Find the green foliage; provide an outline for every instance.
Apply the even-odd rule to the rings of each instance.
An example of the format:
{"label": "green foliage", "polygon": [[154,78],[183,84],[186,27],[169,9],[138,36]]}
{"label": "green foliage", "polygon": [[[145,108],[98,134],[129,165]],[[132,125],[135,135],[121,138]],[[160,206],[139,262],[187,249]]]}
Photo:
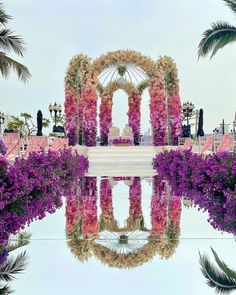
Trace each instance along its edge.
{"label": "green foliage", "polygon": [[19,254],[15,257],[9,258],[6,263],[2,266],[0,268],[0,280],[3,281],[7,282],[12,281],[15,277],[15,275],[17,275],[24,271],[28,263],[28,255],[27,257],[25,250],[24,252]]}
{"label": "green foliage", "polygon": [[118,65],[117,68],[117,70],[120,76],[124,76],[125,72],[126,74],[127,68],[126,66],[121,64],[122,65]]}
{"label": "green foliage", "polygon": [[146,80],[144,81],[143,81],[139,84],[137,88],[138,88],[139,92],[142,94],[145,89],[146,89],[148,85],[148,81]]}
{"label": "green foliage", "polygon": [[236,1],[234,0],[223,0],[230,9],[235,13],[236,13]]}
{"label": "green foliage", "polygon": [[[236,27],[231,25],[226,22],[219,21],[212,24],[210,29],[208,29],[203,33],[203,37],[199,44],[198,49],[198,56],[200,57],[204,57],[208,55],[211,51],[211,59],[218,51],[218,50],[222,48],[231,43],[236,41]],[[233,12],[234,13],[236,13],[236,1],[234,0],[223,0],[226,4]]]}
{"label": "green foliage", "polygon": [[200,42],[199,46],[198,55],[203,57],[207,55],[208,53],[212,52],[211,54],[211,58],[216,54],[218,50],[224,47],[232,42],[236,41],[236,27],[232,26],[225,22],[218,22],[213,24],[212,24],[211,28],[207,30],[203,33],[203,38]]}
{"label": "green foliage", "polygon": [[9,74],[10,70],[14,70],[17,74],[19,79],[23,81],[24,82],[28,81],[31,76],[29,71],[27,67],[7,56],[6,53],[12,51],[16,53],[17,55],[22,56],[25,49],[25,44],[22,38],[13,34],[13,31],[12,31],[5,27],[11,17],[7,15],[1,3],[0,4],[0,25],[4,26],[3,27],[2,30],[0,27],[0,72],[5,79]]}
{"label": "green foliage", "polygon": [[216,262],[219,268],[218,270],[212,263],[211,263],[209,259],[206,255],[201,255],[199,252],[200,258],[200,260],[201,270],[207,281],[207,283],[210,287],[214,288],[217,293],[223,294],[227,294],[235,290],[236,290],[236,272],[230,269],[224,262],[220,260],[216,252],[212,249],[213,254]]}
{"label": "green foliage", "polygon": [[[21,113],[19,117],[12,116],[12,118],[9,122],[7,126],[7,128],[11,130],[11,129],[16,130],[23,133],[25,136],[29,136],[33,134],[37,129],[36,125],[34,124],[32,120],[33,118],[31,114],[27,113]],[[45,128],[49,127],[50,121],[49,119],[45,118],[43,118],[42,126]]]}

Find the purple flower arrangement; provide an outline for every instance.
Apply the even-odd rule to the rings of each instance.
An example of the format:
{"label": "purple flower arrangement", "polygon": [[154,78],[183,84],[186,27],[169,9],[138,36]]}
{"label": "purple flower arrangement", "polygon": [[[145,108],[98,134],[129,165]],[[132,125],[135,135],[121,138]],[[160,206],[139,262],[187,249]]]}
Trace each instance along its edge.
{"label": "purple flower arrangement", "polygon": [[130,139],[122,138],[117,138],[112,141],[114,145],[115,144],[128,144],[126,145],[131,144],[131,140]]}
{"label": "purple flower arrangement", "polygon": [[170,183],[175,193],[179,195],[184,194],[202,209],[209,212],[209,221],[212,225],[215,228],[236,234],[236,155],[228,152],[221,153],[205,156],[198,154],[194,154],[190,151],[180,152],[182,151],[167,151],[157,155],[153,161],[154,166],[160,177],[167,179]]}
{"label": "purple flower arrangement", "polygon": [[74,152],[70,149],[66,149],[58,152],[52,151],[44,152],[43,150],[39,152],[32,152],[27,159],[21,158],[17,158],[12,166],[8,166],[6,161],[0,158],[0,174],[1,172],[0,184],[0,243],[7,240],[7,235],[14,234],[26,224],[28,224],[35,219],[42,219],[47,213],[53,213],[58,208],[62,207],[62,195],[66,193],[71,187],[71,183],[75,182],[78,177],[83,176],[88,169],[88,162],[87,158]]}

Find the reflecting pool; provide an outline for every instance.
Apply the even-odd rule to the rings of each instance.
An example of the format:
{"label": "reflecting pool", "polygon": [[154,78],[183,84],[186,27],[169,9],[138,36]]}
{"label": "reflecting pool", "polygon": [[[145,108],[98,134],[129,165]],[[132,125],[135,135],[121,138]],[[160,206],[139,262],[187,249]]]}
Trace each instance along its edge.
{"label": "reflecting pool", "polygon": [[[168,182],[157,177],[150,178],[132,177],[82,177],[63,187],[63,196],[49,192],[49,198],[43,198],[33,206],[23,202],[14,207],[15,213],[22,209],[19,219],[7,218],[9,213],[1,211],[5,221],[1,237],[2,241],[9,239],[8,244],[15,245],[20,238],[11,234],[16,229],[25,227],[26,231],[32,234],[29,242],[8,254],[14,256],[26,250],[29,256],[29,263],[25,271],[9,284],[16,294],[80,294],[87,295],[94,294],[140,294],[148,293],[171,294],[215,294],[214,290],[208,286],[200,268],[199,259],[199,253],[207,253],[213,262],[211,246],[229,266],[236,269],[235,232],[227,232],[217,230],[210,224],[211,218],[207,212],[199,211],[187,197],[176,195]],[[221,218],[219,212],[213,216]]]}

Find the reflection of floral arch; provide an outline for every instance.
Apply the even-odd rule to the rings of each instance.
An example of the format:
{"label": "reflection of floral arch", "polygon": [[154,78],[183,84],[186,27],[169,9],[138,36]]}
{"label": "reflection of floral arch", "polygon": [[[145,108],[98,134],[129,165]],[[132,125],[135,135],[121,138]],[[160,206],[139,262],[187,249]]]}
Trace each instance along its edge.
{"label": "reflection of floral arch", "polygon": [[[96,120],[97,100],[96,88],[98,87],[98,77],[102,71],[111,66],[118,66],[124,64],[131,64],[141,68],[148,78],[147,84],[150,96],[150,120],[152,128],[153,138],[154,145],[164,145],[168,142],[176,145],[181,129],[181,114],[177,73],[175,64],[171,58],[167,57],[162,57],[156,62],[150,58],[138,52],[127,50],[120,50],[113,52],[109,52],[92,61],[86,56],[81,54],[72,59],[68,68],[65,80],[65,85],[66,99],[65,103],[67,136],[69,137],[71,144],[75,144],[75,117],[78,109],[79,117],[79,132],[83,136],[85,145],[90,146],[96,145],[97,124]],[[134,115],[132,120],[138,121],[138,114],[136,118]],[[134,112],[130,112],[128,117],[132,117]],[[134,105],[132,101],[131,109]],[[137,135],[136,141],[139,141]],[[109,101],[109,97],[105,98]]]}
{"label": "reflection of floral arch", "polygon": [[[140,200],[141,192],[140,180],[139,177],[135,177],[130,188],[130,201],[129,216],[132,217],[130,221],[138,221],[127,225],[128,226],[122,229],[118,227],[113,215],[112,196],[111,187],[109,179],[102,179],[100,189],[101,193],[106,197],[101,202],[101,211],[103,215],[104,228],[101,228],[101,221],[99,233],[97,230],[98,219],[97,218],[97,209],[94,203],[97,193],[95,178],[88,181],[84,181],[85,187],[79,191],[83,193],[83,198],[78,198],[78,203],[75,198],[67,197],[66,212],[66,233],[68,244],[74,256],[82,262],[86,261],[94,254],[100,261],[112,267],[126,268],[130,268],[138,266],[150,260],[157,254],[164,259],[168,259],[174,254],[175,250],[179,243],[181,208],[181,199],[178,197],[169,197],[170,191],[166,182],[161,180],[155,176],[153,180],[153,193],[151,205],[151,221],[152,227],[149,235],[147,229],[140,227],[140,219],[142,215]],[[104,229],[108,229],[110,233],[122,234],[130,232],[140,231],[147,233],[147,243],[139,248],[135,251],[128,253],[120,253],[100,243],[96,240],[101,238],[100,233]],[[84,226],[83,218],[85,218],[85,224],[90,223],[94,226],[88,228]],[[166,214],[159,214],[162,210]],[[103,235],[101,240],[105,240]]]}

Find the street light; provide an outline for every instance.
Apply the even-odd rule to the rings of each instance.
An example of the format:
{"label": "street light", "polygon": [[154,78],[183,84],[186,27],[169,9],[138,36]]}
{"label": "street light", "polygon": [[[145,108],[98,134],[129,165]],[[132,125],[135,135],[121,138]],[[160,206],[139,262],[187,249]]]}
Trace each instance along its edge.
{"label": "street light", "polygon": [[195,114],[195,110],[194,112],[195,107],[194,104],[188,101],[186,102],[184,102],[182,106],[182,120],[185,121],[186,119],[187,123],[187,136],[189,137],[191,136],[191,132],[190,128],[189,121]]}
{"label": "street light", "polygon": [[62,118],[62,107],[59,103],[59,106],[55,101],[54,105],[51,105],[50,103],[48,110],[49,108],[50,115],[54,122],[55,126],[56,127],[57,127],[57,123],[60,118]]}
{"label": "street light", "polygon": [[2,134],[2,125],[3,125],[5,120],[5,116],[3,112],[0,112],[0,134]]}

